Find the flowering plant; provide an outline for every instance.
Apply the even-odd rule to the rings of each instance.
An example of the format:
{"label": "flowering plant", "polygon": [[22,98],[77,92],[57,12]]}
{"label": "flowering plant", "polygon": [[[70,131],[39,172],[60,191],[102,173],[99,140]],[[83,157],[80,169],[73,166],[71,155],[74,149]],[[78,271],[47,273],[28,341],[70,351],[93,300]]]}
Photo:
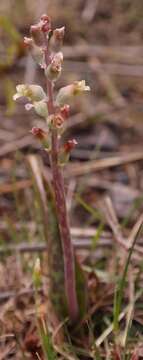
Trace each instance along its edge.
{"label": "flowering plant", "polygon": [[[47,124],[47,132],[40,128],[32,128],[32,134],[38,138],[49,153],[51,167],[53,178],[53,186],[56,212],[61,242],[64,268],[64,284],[65,294],[69,318],[73,322],[77,320],[79,316],[79,304],[77,296],[77,285],[76,274],[77,260],[75,260],[75,256],[71,239],[69,223],[67,211],[63,177],[61,166],[68,160],[70,152],[77,143],[75,139],[70,139],[62,146],[60,141],[64,128],[65,122],[69,116],[69,112],[70,108],[69,104],[71,99],[91,89],[86,85],[84,80],[74,82],[74,83],[61,88],[55,98],[54,93],[55,82],[59,79],[62,70],[63,56],[61,49],[65,31],[64,27],[53,29],[50,18],[46,15],[42,15],[38,23],[30,27],[30,37],[24,37],[24,45],[29,49],[34,59],[39,65],[44,72],[46,80],[46,93],[41,86],[32,84],[21,84],[16,86],[16,93],[12,99],[16,100],[24,96],[28,101],[25,106],[26,110],[33,108],[38,115],[44,118]],[[51,247],[53,246],[51,242]]]}

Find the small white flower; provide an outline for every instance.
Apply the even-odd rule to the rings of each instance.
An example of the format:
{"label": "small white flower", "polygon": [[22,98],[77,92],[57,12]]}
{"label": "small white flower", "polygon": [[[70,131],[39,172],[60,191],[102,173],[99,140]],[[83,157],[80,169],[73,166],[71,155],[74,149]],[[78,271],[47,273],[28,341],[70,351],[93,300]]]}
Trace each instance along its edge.
{"label": "small white flower", "polygon": [[25,106],[25,108],[27,111],[32,110],[30,109],[34,107],[34,105],[30,103],[29,104],[28,102]]}
{"label": "small white flower", "polygon": [[34,104],[28,103],[25,105],[25,109],[28,111],[32,109],[33,108],[34,108],[36,113],[40,116],[46,118],[48,117],[48,110],[46,102],[43,100],[39,101],[32,103]]}
{"label": "small white flower", "polygon": [[80,94],[85,91],[90,91],[90,87],[86,85],[85,80],[80,80],[82,81],[76,81],[74,84],[74,95],[79,94]]}
{"label": "small white flower", "polygon": [[79,95],[83,93],[85,91],[90,91],[90,87],[86,85],[85,80],[80,80],[82,81],[76,81],[72,84],[64,87],[60,89],[56,99],[56,104],[60,106],[63,106],[64,104],[69,102],[71,98],[77,95]]}
{"label": "small white flower", "polygon": [[29,101],[39,101],[46,98],[46,94],[45,93],[41,86],[37,85],[28,85],[20,84],[16,86],[16,90],[17,90],[16,94],[13,96],[13,100],[16,100],[21,97],[27,97]]}

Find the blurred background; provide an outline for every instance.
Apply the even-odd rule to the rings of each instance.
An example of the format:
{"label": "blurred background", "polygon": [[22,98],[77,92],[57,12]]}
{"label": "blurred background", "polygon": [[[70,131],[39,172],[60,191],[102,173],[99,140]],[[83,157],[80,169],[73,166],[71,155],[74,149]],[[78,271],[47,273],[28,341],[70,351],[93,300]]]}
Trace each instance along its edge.
{"label": "blurred background", "polygon": [[[59,27],[65,25],[66,31],[63,51],[65,57],[62,76],[57,84],[57,89],[75,80],[85,79],[91,90],[90,94],[77,100],[72,107],[71,114],[66,127],[65,138],[75,137],[79,144],[73,151],[71,155],[71,162],[65,171],[68,207],[71,217],[71,228],[73,239],[78,244],[80,240],[84,248],[79,252],[82,259],[88,258],[91,250],[90,244],[94,245],[99,237],[98,251],[93,255],[92,263],[101,269],[104,261],[104,267],[111,269],[111,259],[106,255],[110,254],[112,243],[112,234],[103,234],[103,222],[98,209],[108,214],[110,197],[110,211],[112,207],[127,236],[130,232],[131,227],[142,214],[143,206],[143,69],[143,5],[141,0],[71,0],[1,0],[0,5],[0,198],[0,254],[1,258],[0,273],[0,301],[7,301],[15,291],[28,291],[31,287],[31,269],[33,265],[33,257],[22,250],[4,255],[8,246],[14,247],[21,244],[32,244],[37,241],[43,245],[44,238],[41,215],[33,188],[30,172],[27,165],[27,159],[30,154],[40,155],[43,160],[43,175],[46,179],[48,171],[48,157],[29,131],[34,126],[44,127],[43,121],[31,112],[26,112],[22,103],[15,103],[12,99],[17,83],[32,83],[45,85],[43,73],[35,64],[23,45],[23,37],[28,36],[30,24],[34,24],[44,12],[52,17],[53,27]],[[109,231],[111,220],[109,215],[105,228]],[[98,229],[98,236],[94,237],[95,229]],[[28,260],[28,271],[25,275],[25,269]],[[8,321],[8,325],[13,329],[13,323]],[[31,321],[25,314],[25,321]],[[86,250],[84,247],[86,241]]]}

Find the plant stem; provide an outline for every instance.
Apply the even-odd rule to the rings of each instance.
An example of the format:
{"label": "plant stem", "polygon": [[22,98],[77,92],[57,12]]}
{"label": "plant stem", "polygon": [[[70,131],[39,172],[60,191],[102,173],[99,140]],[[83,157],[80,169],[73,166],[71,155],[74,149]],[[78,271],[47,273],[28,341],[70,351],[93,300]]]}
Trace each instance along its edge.
{"label": "plant stem", "polygon": [[[71,239],[70,230],[67,212],[64,185],[63,176],[60,168],[58,162],[58,157],[59,143],[57,129],[53,127],[51,131],[52,143],[50,160],[51,164],[53,179],[53,184],[55,196],[56,208],[58,220],[61,239],[63,252],[64,264],[65,289],[70,320],[73,322],[77,320],[79,312],[76,291],[75,268],[75,260],[72,242]],[[49,115],[55,113],[55,110],[53,100],[53,87],[52,82],[47,79],[47,91],[48,101],[47,103]],[[47,67],[50,61],[48,45],[45,38],[45,59]]]}

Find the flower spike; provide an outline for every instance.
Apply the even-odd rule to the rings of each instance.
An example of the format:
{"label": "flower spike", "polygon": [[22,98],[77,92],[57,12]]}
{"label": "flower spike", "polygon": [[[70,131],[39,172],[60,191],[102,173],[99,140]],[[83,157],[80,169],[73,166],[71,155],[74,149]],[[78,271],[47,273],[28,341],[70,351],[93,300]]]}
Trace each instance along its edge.
{"label": "flower spike", "polygon": [[[71,238],[69,222],[66,204],[66,195],[64,185],[64,180],[61,167],[65,165],[69,159],[71,150],[76,146],[77,142],[75,139],[69,139],[62,147],[61,142],[61,138],[64,128],[65,121],[68,121],[70,107],[69,103],[74,97],[90,90],[90,88],[85,82],[85,80],[77,81],[60,89],[55,97],[54,90],[55,83],[61,74],[63,61],[63,56],[61,49],[65,32],[65,27],[53,29],[51,25],[51,20],[48,15],[43,14],[38,23],[30,27],[30,37],[24,37],[24,45],[29,49],[33,58],[40,66],[43,70],[45,76],[46,86],[46,93],[41,86],[33,84],[20,84],[16,86],[16,93],[12,98],[16,100],[22,97],[26,98],[27,102],[25,106],[26,110],[34,109],[37,115],[45,119],[45,126],[47,126],[47,131],[37,127],[33,127],[31,132],[49,154],[50,163],[52,175],[52,182],[53,190],[50,195],[52,200],[50,203],[50,215],[47,220],[48,211],[46,202],[43,208],[45,233],[48,240],[48,255],[49,275],[51,276],[50,287],[51,302],[53,298],[53,292],[56,291],[56,306],[53,299],[56,310],[62,319],[64,315],[68,316],[72,324],[78,321],[80,316],[80,302],[85,304],[86,311],[86,287],[83,274],[75,255]],[[39,286],[39,281],[41,274],[39,258],[36,263],[34,276],[35,286]],[[57,290],[59,279],[55,270],[56,260],[60,257],[61,264],[59,265],[61,278],[60,295]],[[47,233],[47,228],[51,227],[50,222],[57,224],[58,234],[54,232]],[[80,301],[77,291],[78,286],[84,288],[84,293]],[[60,315],[58,310],[60,307]]]}

